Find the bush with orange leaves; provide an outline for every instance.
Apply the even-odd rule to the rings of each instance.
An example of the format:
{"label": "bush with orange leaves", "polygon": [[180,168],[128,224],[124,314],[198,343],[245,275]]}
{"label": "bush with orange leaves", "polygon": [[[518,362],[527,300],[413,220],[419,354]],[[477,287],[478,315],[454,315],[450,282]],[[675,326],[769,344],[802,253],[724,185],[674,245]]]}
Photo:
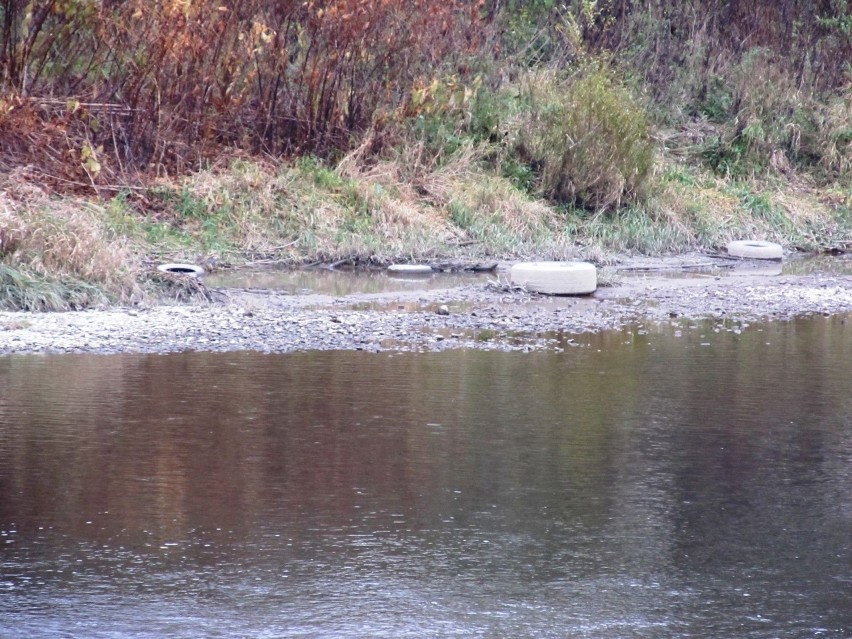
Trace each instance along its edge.
{"label": "bush with orange leaves", "polygon": [[[327,154],[350,147],[369,126],[376,111],[391,111],[404,102],[416,78],[434,73],[436,67],[461,65],[481,41],[480,3],[459,0],[163,0],[154,3],[147,0],[8,0],[0,14],[0,29],[11,35],[0,44],[0,101],[21,103],[17,112],[4,118],[15,124],[0,133],[29,141],[0,158],[0,163],[39,164],[44,155],[27,151],[40,146],[73,165],[60,172],[53,162],[42,167],[45,173],[77,184],[107,182],[117,173],[181,171],[192,168],[230,148],[273,155],[306,153]],[[51,126],[63,133],[57,138],[37,139]]]}

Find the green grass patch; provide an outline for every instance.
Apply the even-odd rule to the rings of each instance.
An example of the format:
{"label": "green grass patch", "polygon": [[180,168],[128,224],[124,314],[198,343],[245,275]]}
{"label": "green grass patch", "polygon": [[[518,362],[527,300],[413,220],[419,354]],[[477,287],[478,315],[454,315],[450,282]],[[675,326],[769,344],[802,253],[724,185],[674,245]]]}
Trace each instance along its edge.
{"label": "green grass patch", "polygon": [[562,78],[552,73],[541,73],[529,77],[522,93],[524,110],[513,133],[513,155],[527,163],[535,176],[538,192],[555,202],[576,205],[595,212],[608,212],[643,201],[654,161],[655,145],[650,136],[650,120],[643,107],[617,77],[602,64],[591,65],[574,76]]}
{"label": "green grass patch", "polygon": [[109,298],[101,289],[88,283],[73,279],[59,280],[29,274],[23,271],[0,263],[0,309],[15,311],[54,311],[77,310],[108,302]]}

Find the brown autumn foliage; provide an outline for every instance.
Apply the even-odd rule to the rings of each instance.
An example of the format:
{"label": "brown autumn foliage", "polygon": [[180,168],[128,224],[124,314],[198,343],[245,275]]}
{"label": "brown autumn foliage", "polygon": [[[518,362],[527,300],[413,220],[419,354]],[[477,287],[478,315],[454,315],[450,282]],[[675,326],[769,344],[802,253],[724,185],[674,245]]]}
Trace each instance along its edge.
{"label": "brown autumn foliage", "polygon": [[373,120],[404,102],[415,79],[433,74],[438,66],[474,54],[480,38],[479,3],[462,0],[239,0],[106,0],[97,3],[90,0],[4,0],[0,6],[0,141],[0,168],[30,164],[47,177],[69,184],[95,184],[118,172],[125,176],[137,170],[174,172],[185,170],[230,148],[273,155],[328,152],[348,148]]}
{"label": "brown autumn foliage", "polygon": [[[307,153],[329,156],[364,143],[364,132],[418,111],[405,108],[419,89],[442,77],[455,77],[463,87],[499,87],[507,66],[537,63],[572,64],[578,49],[595,53],[612,52],[611,58],[641,73],[650,91],[665,108],[706,115],[720,104],[718,117],[745,122],[744,92],[736,90],[737,71],[753,50],[801,94],[841,94],[850,81],[849,61],[852,57],[852,9],[848,0],[697,0],[674,2],[634,0],[279,0],[0,0],[0,171],[15,169],[55,188],[88,189],[126,182],[136,174],[181,173],[230,153],[289,157]],[[552,52],[529,61],[516,54],[545,32]],[[836,148],[843,155],[846,133],[841,121]],[[382,144],[381,134],[368,138],[374,148]],[[823,139],[815,123],[812,139]],[[490,66],[493,77],[480,73]]]}

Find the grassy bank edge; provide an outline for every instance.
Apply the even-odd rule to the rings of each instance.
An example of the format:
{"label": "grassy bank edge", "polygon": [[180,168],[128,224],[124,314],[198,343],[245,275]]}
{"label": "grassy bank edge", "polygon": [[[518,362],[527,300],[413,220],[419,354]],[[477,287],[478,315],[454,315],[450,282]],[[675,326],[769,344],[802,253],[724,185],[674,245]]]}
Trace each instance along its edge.
{"label": "grassy bank edge", "polygon": [[578,259],[606,265],[624,254],[658,255],[720,248],[731,239],[754,238],[780,242],[786,249],[805,251],[852,250],[852,187],[815,188],[802,179],[725,180],[703,170],[662,157],[655,164],[650,198],[610,214],[593,215],[575,208],[555,206],[530,195],[510,180],[486,170],[477,149],[469,147],[458,150],[447,162],[411,177],[403,161],[384,160],[365,165],[348,158],[333,166],[309,157],[285,165],[237,158],[180,179],[158,181],[143,188],[126,188],[99,199],[51,196],[15,172],[0,183],[0,308],[15,310],[62,310],[192,297],[198,292],[156,272],[159,262],[186,261],[210,267],[274,262],[283,265],[342,263],[368,265],[440,259]]}

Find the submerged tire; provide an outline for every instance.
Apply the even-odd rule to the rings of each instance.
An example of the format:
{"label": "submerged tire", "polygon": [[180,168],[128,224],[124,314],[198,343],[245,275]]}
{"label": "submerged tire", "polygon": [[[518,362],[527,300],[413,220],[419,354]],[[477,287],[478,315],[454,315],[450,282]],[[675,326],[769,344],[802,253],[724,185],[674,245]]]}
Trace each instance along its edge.
{"label": "submerged tire", "polygon": [[727,250],[729,255],[742,258],[755,259],[782,260],[783,256],[783,249],[781,245],[771,242],[756,240],[740,240],[727,243]]}
{"label": "submerged tire", "polygon": [[428,265],[416,264],[394,264],[387,267],[387,272],[397,275],[421,275],[433,273],[432,267]]}
{"label": "submerged tire", "polygon": [[519,263],[512,266],[510,272],[510,277],[513,284],[525,287],[529,291],[553,295],[580,295],[594,292],[597,286],[595,266],[589,263],[581,262],[531,262],[529,263]]}

